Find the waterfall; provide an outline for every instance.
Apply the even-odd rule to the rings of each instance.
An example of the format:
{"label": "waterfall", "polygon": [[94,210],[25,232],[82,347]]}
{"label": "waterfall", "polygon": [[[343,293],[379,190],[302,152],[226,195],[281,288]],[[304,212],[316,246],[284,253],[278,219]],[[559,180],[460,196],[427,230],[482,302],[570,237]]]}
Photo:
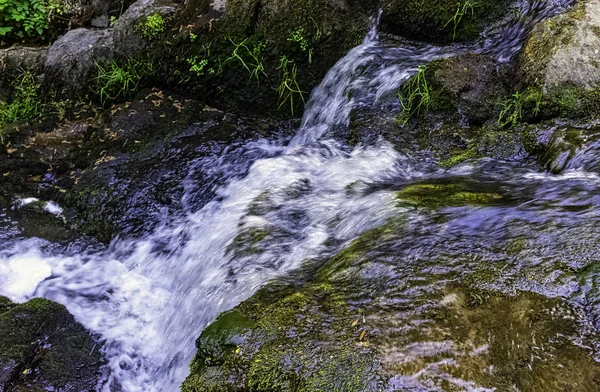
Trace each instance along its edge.
{"label": "waterfall", "polygon": [[[0,250],[0,293],[18,302],[39,296],[62,303],[85,327],[100,335],[104,343],[103,352],[108,361],[106,381],[98,388],[103,391],[148,392],[176,391],[188,373],[188,366],[195,353],[194,341],[204,327],[220,313],[240,303],[268,281],[294,270],[307,261],[335,251],[329,243],[345,244],[364,231],[379,226],[398,211],[392,189],[373,190],[379,184],[419,178],[424,175],[386,141],[382,140],[370,146],[359,146],[350,151],[327,134],[337,126],[348,126],[352,109],[374,105],[383,95],[394,91],[415,72],[418,66],[436,59],[469,51],[489,53],[502,60],[514,55],[522,43],[525,34],[533,22],[556,11],[558,2],[535,2],[524,16],[481,46],[452,45],[445,47],[418,45],[399,47],[378,38],[376,21],[362,44],[352,50],[335,65],[312,94],[300,129],[288,145],[266,140],[251,143],[242,149],[264,157],[253,162],[245,178],[229,175],[225,185],[216,191],[217,196],[202,208],[183,217],[166,217],[154,232],[140,239],[121,239],[102,250],[61,249],[39,239],[20,239],[7,242]],[[239,256],[228,250],[240,231],[257,229],[281,234],[259,254],[251,257]],[[250,206],[258,202],[269,208],[263,214],[254,214]],[[203,162],[190,162],[189,179]],[[224,162],[216,162],[218,170],[228,171]]]}

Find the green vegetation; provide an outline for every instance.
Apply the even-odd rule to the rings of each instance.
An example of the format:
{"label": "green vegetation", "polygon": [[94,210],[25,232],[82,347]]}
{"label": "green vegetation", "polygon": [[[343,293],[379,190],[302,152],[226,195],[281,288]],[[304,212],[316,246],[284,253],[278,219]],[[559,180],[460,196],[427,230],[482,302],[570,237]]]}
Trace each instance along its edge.
{"label": "green vegetation", "polygon": [[92,89],[93,93],[98,96],[102,104],[119,99],[124,99],[131,95],[137,88],[142,77],[152,72],[152,64],[148,62],[128,59],[123,65],[119,65],[115,60],[111,60],[108,64],[104,66],[96,62],[97,71],[97,75],[95,79],[95,85]]}
{"label": "green vegetation", "polygon": [[41,40],[48,29],[52,20],[65,12],[65,6],[61,0],[0,0],[0,39],[10,41],[29,39],[34,39]]}
{"label": "green vegetation", "polygon": [[43,107],[38,96],[38,85],[32,73],[26,72],[18,79],[14,87],[15,88],[11,102],[6,102],[0,101],[0,141],[3,141],[5,129],[3,128],[8,124],[12,124],[31,120],[42,115]]}
{"label": "green vegetation", "polygon": [[[507,100],[503,103],[503,107],[499,115],[497,122],[499,126],[503,127],[508,125],[515,126],[518,122],[522,120],[523,116],[523,95],[518,92],[513,94],[512,98]],[[539,113],[539,103],[537,109]]]}
{"label": "green vegetation", "polygon": [[198,76],[200,76],[204,75],[207,71],[211,74],[215,72],[213,68],[206,70],[206,68],[208,64],[209,63],[207,59],[199,59],[198,56],[195,56],[188,58],[187,61],[190,66],[190,72],[192,72]]}
{"label": "green vegetation", "polygon": [[416,76],[411,78],[401,89],[398,95],[402,109],[397,121],[401,125],[406,125],[412,116],[428,110],[430,102],[430,91],[426,77],[427,65],[418,66],[418,70]]}
{"label": "green vegetation", "polygon": [[297,66],[294,61],[287,58],[287,56],[282,56],[280,59],[280,63],[278,69],[280,72],[280,82],[277,90],[280,102],[279,107],[280,108],[287,103],[289,103],[292,116],[299,98],[305,104],[304,93],[301,89],[297,81]]}
{"label": "green vegetation", "polygon": [[[238,43],[232,38],[228,36],[228,39],[234,47],[233,51],[230,56],[222,64],[226,64],[231,61],[237,62],[243,66],[247,70],[250,75],[250,80],[254,79],[258,81],[261,74],[267,77],[262,59],[262,54],[266,47],[266,43],[262,41],[258,41],[254,46],[248,46],[247,43],[250,38],[247,38]],[[250,59],[248,61],[244,60],[244,56]]]}
{"label": "green vegetation", "polygon": [[291,32],[287,40],[290,42],[297,43],[299,46],[300,50],[308,55],[308,61],[310,65],[312,62],[312,57],[314,53],[314,49],[311,47],[309,47],[309,43],[306,37],[304,28],[301,27]]}
{"label": "green vegetation", "polygon": [[148,40],[154,40],[158,38],[164,34],[166,30],[166,22],[161,14],[157,13],[154,13],[138,23],[136,29],[140,34],[144,38]]}
{"label": "green vegetation", "polygon": [[457,34],[457,30],[464,16],[470,14],[472,19],[474,16],[474,7],[476,7],[478,3],[470,0],[465,0],[462,4],[459,2],[457,3],[457,7],[455,15],[447,21],[447,22],[444,26],[444,28],[451,24],[453,25],[453,39],[456,39]]}

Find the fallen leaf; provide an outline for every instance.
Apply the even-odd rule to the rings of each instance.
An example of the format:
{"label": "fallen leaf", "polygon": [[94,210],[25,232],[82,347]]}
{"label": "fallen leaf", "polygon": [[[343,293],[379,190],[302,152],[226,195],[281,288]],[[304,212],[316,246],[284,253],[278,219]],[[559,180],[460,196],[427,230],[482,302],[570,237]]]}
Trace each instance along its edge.
{"label": "fallen leaf", "polygon": [[366,334],[366,330],[363,330],[360,335],[359,340],[362,340]]}

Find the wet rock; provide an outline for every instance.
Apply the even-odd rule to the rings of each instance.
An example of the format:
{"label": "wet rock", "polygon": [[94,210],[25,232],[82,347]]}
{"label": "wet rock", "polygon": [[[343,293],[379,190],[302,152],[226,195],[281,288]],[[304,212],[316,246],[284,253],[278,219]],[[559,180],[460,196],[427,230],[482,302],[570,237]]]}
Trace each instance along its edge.
{"label": "wet rock", "polygon": [[196,346],[199,350],[200,354],[205,360],[206,365],[222,364],[228,356],[236,349],[238,345],[242,344],[256,324],[239,311],[233,310],[233,311],[221,314],[217,320],[204,330],[196,342]]}
{"label": "wet rock", "polygon": [[[233,161],[237,155],[249,153],[242,148],[243,142],[266,135],[274,130],[268,124],[236,117],[203,105],[196,101],[184,99],[159,90],[141,92],[137,100],[113,107],[112,114],[107,114],[102,125],[88,130],[84,143],[70,154],[71,171],[56,180],[65,182],[66,192],[59,195],[60,201],[68,208],[66,213],[74,226],[104,241],[109,241],[116,234],[140,234],[152,230],[155,224],[160,224],[167,211],[174,217],[185,212],[187,208],[199,209],[214,196],[215,187],[226,179],[219,170],[231,170],[242,174],[254,160],[250,159],[243,165],[221,169],[210,164],[213,159],[226,159],[225,152],[229,152]],[[182,205],[185,194],[187,202]]]}
{"label": "wet rock", "polygon": [[555,86],[572,85],[584,88],[593,88],[600,82],[600,54],[597,49],[600,44],[600,1],[594,0],[581,2],[571,11],[538,23],[530,34],[519,61],[519,74],[522,84],[528,86],[539,86],[545,89]]}
{"label": "wet rock", "polygon": [[597,126],[577,126],[553,125],[543,124],[538,126],[533,126],[527,131],[528,136],[531,140],[527,146],[531,153],[536,155],[538,160],[545,168],[553,173],[557,174],[561,173],[565,170],[583,170],[591,172],[600,172],[600,166],[596,158],[595,152],[600,148],[600,131]]}
{"label": "wet rock", "polygon": [[76,322],[63,306],[43,299],[33,299],[22,305],[11,304],[6,298],[0,298],[0,325],[0,391],[33,391],[56,390],[77,392],[88,391],[95,391],[101,375],[100,368],[103,364],[98,345],[84,328]]}
{"label": "wet rock", "polygon": [[45,65],[45,69],[50,77],[57,86],[62,86],[63,90],[63,94],[67,95],[83,91],[88,82],[91,78],[95,69],[95,62],[107,58],[112,55],[113,47],[112,35],[106,30],[90,30],[83,28],[79,28],[68,32],[54,43],[48,50],[48,57]]}

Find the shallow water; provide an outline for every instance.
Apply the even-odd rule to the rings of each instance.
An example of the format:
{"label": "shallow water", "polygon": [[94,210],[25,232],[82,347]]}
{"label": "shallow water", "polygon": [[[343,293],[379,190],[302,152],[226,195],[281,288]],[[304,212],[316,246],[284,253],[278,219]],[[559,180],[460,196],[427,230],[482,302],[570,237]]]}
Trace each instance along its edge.
{"label": "shallow water", "polygon": [[[0,293],[18,302],[39,296],[63,303],[80,322],[103,338],[108,374],[99,391],[175,391],[186,376],[197,336],[220,312],[232,308],[270,280],[288,274],[310,260],[318,260],[334,254],[362,233],[400,216],[409,218],[411,229],[393,251],[406,252],[408,266],[411,259],[433,260],[427,273],[472,272],[480,268],[478,260],[494,261],[493,269],[501,269],[489,283],[490,288],[508,291],[517,289],[567,298],[595,322],[600,319],[599,272],[592,265],[597,260],[600,192],[598,139],[591,139],[567,162],[565,172],[554,176],[538,167],[490,160],[465,164],[449,170],[439,168],[435,161],[410,152],[400,152],[382,138],[368,145],[350,147],[332,138],[336,127],[349,124],[351,109],[375,106],[380,98],[398,88],[422,64],[438,58],[469,51],[489,53],[506,62],[518,51],[526,33],[535,21],[558,12],[569,2],[523,2],[521,16],[493,32],[483,45],[474,47],[397,46],[379,39],[375,30],[332,69],[312,95],[301,127],[293,138],[285,140],[261,140],[230,147],[217,162],[200,159],[189,163],[181,214],[166,216],[152,233],[136,239],[118,238],[108,248],[63,229],[56,221],[40,222],[5,200],[0,202]],[[466,190],[498,195],[496,202],[483,205],[434,205],[434,213],[398,201],[397,193],[411,183],[459,183]],[[213,185],[214,199],[199,209],[193,203],[197,192],[194,177],[200,172],[218,177],[226,185]],[[369,272],[374,280],[393,282],[389,270],[374,262]],[[261,251],[238,251],[237,244],[258,236]],[[516,256],[507,257],[503,247],[515,240],[525,244]],[[528,273],[537,273],[540,279],[521,279]]]}

